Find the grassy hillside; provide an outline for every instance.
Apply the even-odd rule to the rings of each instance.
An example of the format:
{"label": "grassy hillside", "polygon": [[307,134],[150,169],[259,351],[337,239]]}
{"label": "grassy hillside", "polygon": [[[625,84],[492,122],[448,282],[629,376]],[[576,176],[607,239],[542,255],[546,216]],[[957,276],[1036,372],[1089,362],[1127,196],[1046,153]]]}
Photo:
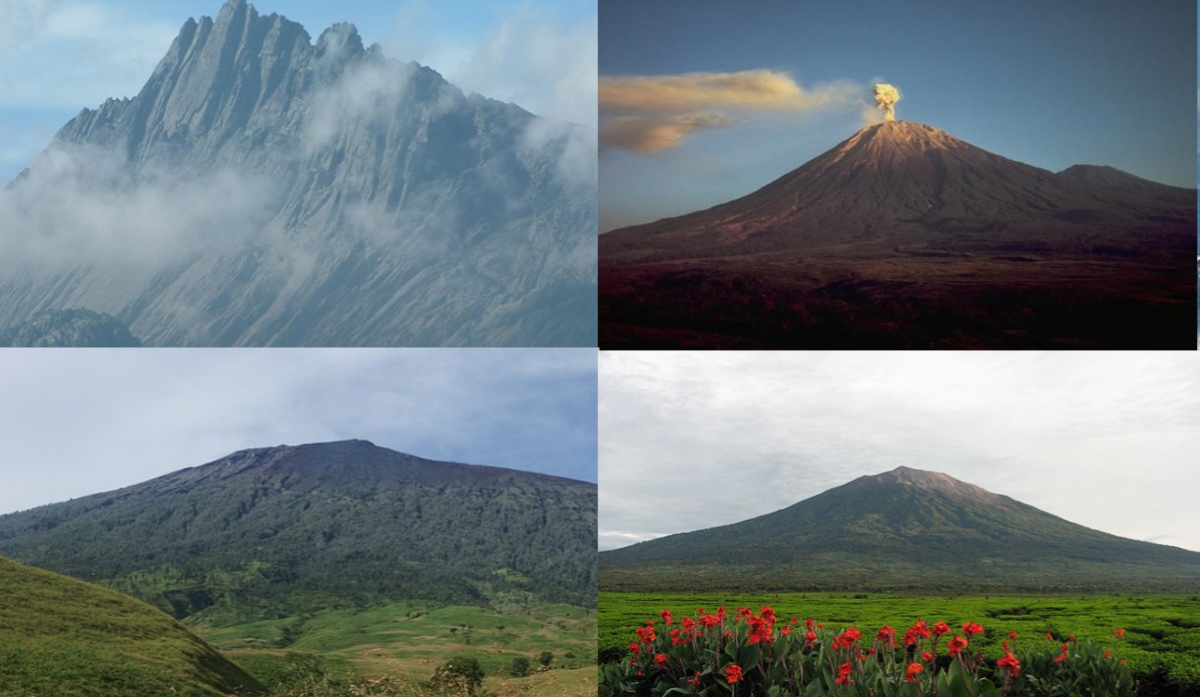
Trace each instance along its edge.
{"label": "grassy hillside", "polygon": [[121,697],[168,694],[191,697],[259,694],[264,688],[258,681],[170,617],[153,608],[116,592],[42,570],[28,568],[0,557],[0,683],[5,697]]}

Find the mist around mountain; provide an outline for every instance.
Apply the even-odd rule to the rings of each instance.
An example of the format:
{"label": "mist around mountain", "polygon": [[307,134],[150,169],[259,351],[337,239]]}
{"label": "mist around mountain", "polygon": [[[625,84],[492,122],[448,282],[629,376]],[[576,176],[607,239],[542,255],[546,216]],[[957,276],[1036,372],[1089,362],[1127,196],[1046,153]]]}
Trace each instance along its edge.
{"label": "mist around mountain", "polygon": [[253,449],[122,489],[0,516],[0,553],[15,560],[121,590],[191,623],[222,625],[342,608],[359,610],[384,601],[419,600],[508,610],[548,603],[596,606],[596,485],[585,482],[515,470],[426,460],[378,447],[362,440],[330,443]]}
{"label": "mist around mountain", "polygon": [[53,695],[179,695],[183,697],[220,697],[233,694],[248,695],[265,693],[264,685],[170,617],[148,605],[111,590],[0,558],[0,679],[0,689],[6,697],[45,697]]}
{"label": "mist around mountain", "polygon": [[141,347],[142,343],[130,333],[126,326],[110,315],[77,309],[43,311],[30,319],[15,326],[0,330],[0,347]]}
{"label": "mist around mountain", "polygon": [[601,589],[663,592],[713,590],[761,591],[850,590],[904,590],[969,592],[1196,591],[1200,588],[1200,552],[1123,538],[1077,525],[1015,500],[941,474],[902,467],[888,473],[862,477],[776,512],[734,524],[672,535],[599,554]]}
{"label": "mist around mountain", "polygon": [[1196,243],[1196,192],[1147,181],[1109,167],[1080,165],[1055,173],[1001,157],[924,124],[896,121],[866,127],[832,149],[747,196],[700,212],[613,231],[599,237],[602,348],[1191,348],[1195,288],[1190,259]]}
{"label": "mist around mountain", "polygon": [[596,147],[594,130],[533,115],[517,106],[462,92],[430,68],[385,57],[377,44],[366,48],[353,25],[335,24],[314,41],[303,27],[277,14],[261,15],[244,0],[229,0],[215,18],[189,19],[138,95],[85,109],[62,128],[39,159],[0,194],[0,327],[18,325],[45,311],[79,308],[114,316],[149,346],[595,346]]}

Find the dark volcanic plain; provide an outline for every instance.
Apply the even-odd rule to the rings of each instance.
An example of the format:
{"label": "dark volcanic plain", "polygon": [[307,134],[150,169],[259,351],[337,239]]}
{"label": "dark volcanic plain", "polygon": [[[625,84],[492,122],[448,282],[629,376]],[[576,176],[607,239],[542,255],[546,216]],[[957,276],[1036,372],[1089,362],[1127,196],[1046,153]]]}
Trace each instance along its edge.
{"label": "dark volcanic plain", "polygon": [[748,196],[703,211],[606,233],[599,238],[600,340],[601,348],[1194,348],[1196,294],[1192,257],[1196,247],[1196,191],[1150,182],[1109,167],[1078,165],[1055,173],[998,156],[924,124],[897,121],[866,127],[836,147]]}

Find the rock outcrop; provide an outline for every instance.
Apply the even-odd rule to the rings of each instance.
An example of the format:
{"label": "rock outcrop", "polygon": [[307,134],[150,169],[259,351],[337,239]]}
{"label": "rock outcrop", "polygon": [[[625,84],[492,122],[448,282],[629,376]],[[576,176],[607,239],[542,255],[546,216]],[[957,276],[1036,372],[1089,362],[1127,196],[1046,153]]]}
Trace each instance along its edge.
{"label": "rock outcrop", "polygon": [[[40,256],[0,275],[0,325],[20,322],[42,310],[81,306],[128,318],[131,329],[149,345],[595,345],[595,179],[574,173],[570,164],[587,151],[594,165],[595,134],[585,128],[540,118],[516,106],[461,92],[429,67],[387,59],[377,44],[366,48],[352,24],[334,25],[313,42],[303,27],[278,15],[261,16],[243,0],[229,0],[215,19],[188,20],[138,96],[84,110],[58,133],[52,146],[10,190],[10,209],[29,211],[26,233],[42,242],[68,228],[82,237],[81,249]],[[62,224],[48,211],[73,206],[64,192],[77,192],[89,202],[99,188],[107,193],[95,206],[119,220],[100,230],[103,214]],[[131,211],[128,222],[106,204],[113,196]]]}

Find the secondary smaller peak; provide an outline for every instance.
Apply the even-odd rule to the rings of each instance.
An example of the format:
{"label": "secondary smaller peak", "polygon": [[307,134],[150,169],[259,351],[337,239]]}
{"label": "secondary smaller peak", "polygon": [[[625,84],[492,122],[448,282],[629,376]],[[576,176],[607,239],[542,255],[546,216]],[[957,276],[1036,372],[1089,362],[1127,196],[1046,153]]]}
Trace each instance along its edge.
{"label": "secondary smaller peak", "polygon": [[351,23],[337,23],[324,30],[318,40],[316,46],[318,56],[357,56],[365,53],[364,45],[355,25]]}

